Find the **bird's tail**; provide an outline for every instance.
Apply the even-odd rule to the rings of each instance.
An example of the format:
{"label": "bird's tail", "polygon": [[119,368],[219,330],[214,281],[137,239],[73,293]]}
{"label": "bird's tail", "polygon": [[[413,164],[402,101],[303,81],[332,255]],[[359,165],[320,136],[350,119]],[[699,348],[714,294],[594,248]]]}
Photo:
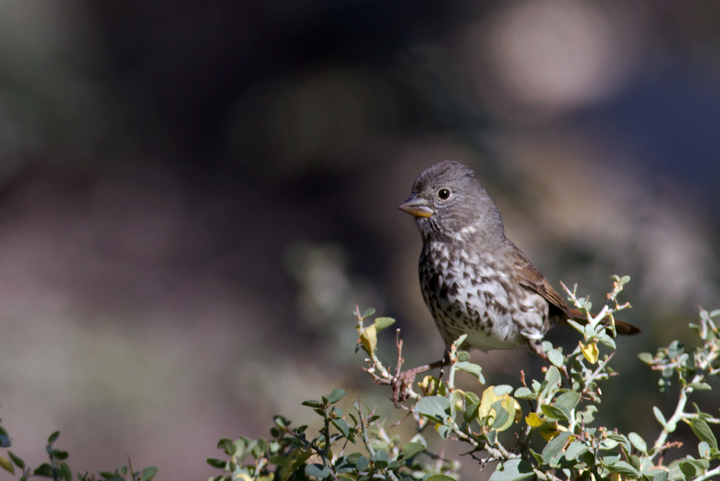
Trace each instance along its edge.
{"label": "bird's tail", "polygon": [[[617,333],[621,335],[633,335],[640,334],[642,331],[637,327],[629,323],[615,319],[614,322]],[[571,309],[569,314],[572,319],[582,325],[586,325],[588,322],[587,316],[578,310],[576,309]],[[610,321],[607,317],[602,322],[603,324],[608,325]]]}

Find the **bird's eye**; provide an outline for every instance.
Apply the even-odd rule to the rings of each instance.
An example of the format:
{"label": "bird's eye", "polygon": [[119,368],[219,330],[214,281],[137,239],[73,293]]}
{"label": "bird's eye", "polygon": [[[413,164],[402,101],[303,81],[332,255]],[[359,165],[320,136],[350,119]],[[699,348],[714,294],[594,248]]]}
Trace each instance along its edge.
{"label": "bird's eye", "polygon": [[437,196],[442,200],[446,200],[450,198],[451,194],[452,194],[450,190],[446,188],[442,188],[437,191]]}

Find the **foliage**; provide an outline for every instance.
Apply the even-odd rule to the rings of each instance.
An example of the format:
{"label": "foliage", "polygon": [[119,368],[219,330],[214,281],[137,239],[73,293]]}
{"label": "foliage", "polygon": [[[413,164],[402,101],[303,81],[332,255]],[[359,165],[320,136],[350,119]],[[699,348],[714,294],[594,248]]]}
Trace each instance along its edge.
{"label": "foliage", "polygon": [[[590,315],[591,303],[565,287],[571,302],[588,316],[586,325],[568,321],[583,337],[568,355],[548,342],[542,344],[550,363],[542,378],[527,381],[521,371],[521,386],[499,385],[486,387],[478,394],[455,386],[456,371],[470,374],[481,384],[486,384],[480,366],[471,362],[468,353],[458,350],[466,337],[462,336],[450,348],[447,377],[426,376],[408,390],[409,401],[398,408],[407,413],[397,424],[410,423],[415,434],[404,439],[358,399],[343,411],[344,389],[336,389],[321,398],[302,402],[319,417],[321,427],[316,434],[307,425],[295,426],[285,417],[275,416],[269,439],[221,439],[217,446],[226,458],[206,461],[223,472],[211,481],[288,481],[323,480],[344,481],[397,480],[450,481],[458,478],[459,461],[430,452],[426,439],[434,430],[441,441],[462,443],[468,447],[466,454],[483,468],[491,469],[490,481],[551,480],[606,480],[637,479],[645,481],[687,480],[702,481],[720,476],[720,449],[711,425],[720,424],[720,419],[687,402],[694,391],[711,390],[710,378],[720,376],[720,332],[715,320],[720,317],[720,309],[710,312],[701,309],[699,324],[690,324],[702,343],[691,350],[676,341],[652,354],[642,352],[638,358],[660,374],[659,387],[662,392],[677,382],[679,395],[675,411],[667,418],[657,406],[651,409],[661,428],[656,440],[647,440],[635,432],[623,433],[593,424],[603,395],[598,385],[617,374],[610,365],[615,351],[614,313],[629,307],[616,299],[629,279],[614,277],[614,286],[603,309],[595,316]],[[398,359],[394,374],[377,357],[378,333],[394,324],[394,319],[379,316],[370,322],[374,308],[362,314],[357,310],[358,349],[366,353],[367,372],[378,385],[395,385],[402,366],[402,342],[397,332]],[[74,477],[67,461],[68,453],[54,447],[60,432],[50,435],[46,449],[50,460],[33,469],[9,449],[0,456],[0,469],[19,475],[21,481],[37,476],[67,481]],[[128,465],[97,475],[77,473],[79,481],[112,480],[150,481],[158,471],[154,466],[135,472],[129,459]],[[681,443],[667,441],[680,423],[686,423],[699,440],[697,454],[669,461],[666,453]],[[0,425],[0,449],[12,446],[8,434]]]}
{"label": "foliage", "polygon": [[[526,383],[523,374],[521,386],[486,386],[480,395],[455,387],[455,371],[467,372],[484,384],[481,367],[470,362],[468,354],[458,350],[464,338],[457,339],[451,350],[447,379],[427,376],[409,390],[409,403],[399,408],[408,412],[400,422],[414,424],[415,436],[403,441],[371,410],[354,401],[351,412],[344,413],[338,404],[346,394],[341,388],[319,399],[303,402],[322,419],[322,427],[315,437],[310,435],[307,426],[292,427],[290,421],[277,415],[270,439],[222,439],[218,445],[230,459],[208,459],[208,463],[224,472],[213,481],[238,480],[251,481],[326,479],[339,481],[406,480],[448,481],[458,477],[459,462],[427,451],[426,435],[434,429],[442,440],[468,445],[467,454],[483,467],[493,469],[490,481],[551,480],[565,479],[596,480],[640,479],[646,481],[685,480],[703,481],[720,475],[720,449],[710,425],[720,423],[720,419],[695,407],[687,412],[688,397],[693,391],[712,389],[707,378],[720,375],[720,333],[713,319],[720,316],[720,309],[709,313],[701,309],[699,325],[692,325],[703,345],[689,352],[678,341],[652,355],[644,352],[639,358],[661,373],[660,389],[666,389],[674,378],[681,386],[676,411],[667,419],[656,406],[652,411],[663,429],[653,442],[633,432],[624,434],[603,426],[593,426],[602,396],[599,384],[617,374],[610,366],[616,347],[614,339],[614,313],[630,306],[616,300],[630,277],[614,278],[614,289],[608,296],[608,302],[596,317],[590,314],[591,302],[566,288],[571,302],[589,316],[587,325],[569,322],[583,336],[574,350],[566,354],[546,341],[543,345],[551,365],[545,370],[543,378]],[[395,375],[377,358],[378,333],[393,324],[393,319],[380,317],[365,325],[374,312],[373,308],[362,314],[357,310],[358,347],[367,353],[367,371],[377,384],[394,385],[402,364],[402,342],[397,335],[398,361]],[[688,424],[699,440],[698,454],[667,462],[666,452],[679,444],[666,441],[681,421]]]}
{"label": "foliage", "polygon": [[[68,452],[57,449],[54,445],[60,435],[60,431],[55,431],[48,439],[46,449],[50,462],[42,464],[34,469],[25,463],[19,456],[8,450],[6,456],[0,454],[0,468],[12,474],[16,474],[15,469],[19,468],[20,481],[26,481],[32,477],[51,478],[55,481],[72,481],[73,477],[72,470],[65,460],[69,457]],[[130,475],[130,481],[150,481],[156,474],[158,470],[153,465],[138,472],[134,471],[130,459],[128,459],[128,465],[120,467],[114,471],[99,472],[99,479],[87,472],[83,473],[77,473],[77,479],[81,481],[94,481],[99,480],[116,481],[127,480],[126,476]],[[7,431],[0,426],[0,447],[8,448],[12,445]]]}

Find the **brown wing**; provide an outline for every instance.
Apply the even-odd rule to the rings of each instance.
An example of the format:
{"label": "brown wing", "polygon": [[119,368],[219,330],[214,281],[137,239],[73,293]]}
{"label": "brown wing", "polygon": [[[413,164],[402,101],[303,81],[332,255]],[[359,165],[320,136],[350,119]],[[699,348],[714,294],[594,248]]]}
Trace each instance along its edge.
{"label": "brown wing", "polygon": [[550,284],[547,280],[527,258],[521,254],[518,260],[515,264],[515,268],[518,275],[518,280],[521,285],[532,290],[543,297],[552,305],[559,309],[564,313],[568,313],[568,308],[562,297],[558,293]]}
{"label": "brown wing", "polygon": [[[570,309],[555,289],[551,286],[547,280],[527,258],[516,248],[518,254],[518,260],[515,264],[516,271],[518,274],[518,280],[521,285],[532,290],[540,295],[548,301],[551,305],[551,311],[553,306],[561,311],[564,315],[569,317],[583,325],[588,324],[587,316],[576,309]],[[615,325],[617,333],[623,335],[633,335],[641,333],[641,330],[635,326],[626,322],[615,319]],[[607,324],[607,318],[602,322]]]}

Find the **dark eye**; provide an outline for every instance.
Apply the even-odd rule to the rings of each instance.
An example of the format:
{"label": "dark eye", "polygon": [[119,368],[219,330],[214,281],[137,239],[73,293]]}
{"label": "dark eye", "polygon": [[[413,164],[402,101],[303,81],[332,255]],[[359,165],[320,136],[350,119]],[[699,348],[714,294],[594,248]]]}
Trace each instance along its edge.
{"label": "dark eye", "polygon": [[442,188],[437,191],[437,196],[442,200],[446,200],[450,198],[451,194],[452,194],[450,190],[446,188]]}

